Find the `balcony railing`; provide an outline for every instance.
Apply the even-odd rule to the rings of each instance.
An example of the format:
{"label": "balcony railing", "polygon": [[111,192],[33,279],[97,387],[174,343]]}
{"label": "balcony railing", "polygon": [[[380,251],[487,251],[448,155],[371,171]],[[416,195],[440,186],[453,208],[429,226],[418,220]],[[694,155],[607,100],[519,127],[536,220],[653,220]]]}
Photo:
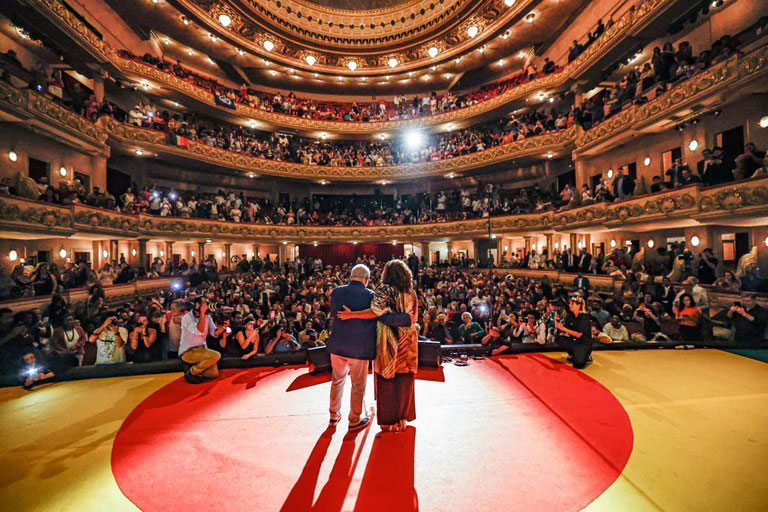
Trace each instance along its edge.
{"label": "balcony railing", "polygon": [[563,211],[550,211],[458,221],[406,225],[352,226],[283,225],[228,222],[202,219],[162,217],[145,214],[128,214],[82,205],[63,206],[12,196],[0,196],[0,230],[19,232],[44,233],[54,236],[71,236],[78,233],[124,239],[157,238],[172,240],[196,240],[215,239],[219,241],[244,242],[260,241],[269,242],[285,241],[295,243],[329,242],[348,243],[353,241],[380,242],[446,239],[467,239],[488,236],[489,230],[498,235],[521,235],[589,229],[612,229],[664,222],[693,218],[703,223],[753,216],[764,216],[768,202],[768,178],[760,178],[706,188],[696,185],[636,197],[615,203],[597,203]]}
{"label": "balcony railing", "polygon": [[[464,108],[409,120],[359,122],[331,121],[308,119],[266,111],[237,103],[235,112],[245,117],[278,126],[300,130],[315,130],[355,134],[373,134],[409,127],[428,127],[482,116],[514,101],[520,100],[536,91],[561,89],[578,78],[616,45],[634,32],[637,27],[645,26],[677,0],[645,0],[635,9],[626,11],[582,54],[565,68],[562,72],[541,77],[509,89],[490,99]],[[226,113],[231,114],[232,110],[217,105],[211,92],[147,64],[120,56],[114,48],[91,32],[85,24],[68,10],[57,0],[38,0],[47,17],[56,19],[58,25],[65,27],[93,54],[103,58],[124,73],[155,82]]]}
{"label": "balcony railing", "polygon": [[120,123],[113,119],[104,117],[95,124],[60,105],[31,90],[19,90],[5,82],[0,82],[0,108],[20,118],[29,118],[79,139],[86,145],[108,148],[103,144],[109,137],[112,144],[131,150],[140,147],[162,154],[192,159],[245,172],[294,178],[363,181],[387,179],[405,179],[459,173],[510,161],[526,156],[539,155],[574,148],[577,153],[592,151],[600,145],[645,129],[674,112],[690,107],[706,97],[727,91],[731,94],[740,89],[746,90],[750,83],[768,74],[768,43],[763,45],[742,56],[736,55],[676,85],[645,104],[630,106],[587,131],[575,126],[567,129],[509,143],[467,155],[437,161],[393,166],[369,167],[346,167],[307,165],[275,161],[213,147],[191,140],[186,148],[168,144],[164,133]]}

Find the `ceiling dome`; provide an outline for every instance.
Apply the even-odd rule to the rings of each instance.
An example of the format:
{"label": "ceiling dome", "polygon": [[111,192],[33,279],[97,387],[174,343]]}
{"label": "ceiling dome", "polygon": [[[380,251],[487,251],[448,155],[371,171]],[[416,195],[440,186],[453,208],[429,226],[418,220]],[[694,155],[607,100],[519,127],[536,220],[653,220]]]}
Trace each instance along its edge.
{"label": "ceiling dome", "polygon": [[408,0],[312,0],[312,3],[318,4],[322,6],[338,9],[347,10],[359,10],[363,11],[370,10],[385,9],[403,4],[410,3]]}

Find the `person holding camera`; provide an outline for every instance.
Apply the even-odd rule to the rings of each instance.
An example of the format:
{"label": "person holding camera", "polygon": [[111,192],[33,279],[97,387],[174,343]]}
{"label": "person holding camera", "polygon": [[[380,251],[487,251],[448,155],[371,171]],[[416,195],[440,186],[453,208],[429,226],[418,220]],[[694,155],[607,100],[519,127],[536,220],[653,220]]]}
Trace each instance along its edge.
{"label": "person holding camera", "polygon": [[556,343],[566,349],[569,355],[568,360],[572,362],[574,368],[581,369],[585,368],[587,364],[591,362],[592,338],[592,327],[590,318],[585,311],[585,303],[583,298],[574,295],[569,302],[569,312],[564,323],[556,317],[555,328],[559,333],[556,338]]}
{"label": "person holding camera", "polygon": [[20,379],[25,390],[31,390],[31,388],[37,385],[53,381],[56,377],[54,372],[36,350],[31,347],[22,351],[22,355],[23,365],[20,372]]}
{"label": "person holding camera", "polygon": [[208,306],[206,297],[197,297],[191,309],[182,319],[182,331],[179,350],[180,357],[185,364],[185,379],[191,383],[202,383],[205,378],[212,379],[218,377],[219,373],[217,364],[221,357],[219,352],[208,349],[206,345],[206,338],[209,333],[214,333],[217,328],[208,312]]}
{"label": "person holding camera", "polygon": [[97,348],[96,360],[95,365],[125,363],[125,354],[124,349],[128,335],[127,331],[123,325],[123,321],[117,317],[116,313],[112,312],[108,312],[103,315],[103,321],[100,327],[94,330],[93,334],[89,338],[89,343],[95,343]]}
{"label": "person holding camera", "polygon": [[766,342],[765,335],[768,322],[768,311],[756,303],[754,295],[747,293],[741,293],[741,301],[736,302],[728,311],[727,316],[733,329],[734,338],[738,346],[765,346]]}
{"label": "person holding camera", "polygon": [[159,335],[158,330],[150,325],[149,318],[144,314],[139,314],[129,336],[130,360],[136,363],[142,363],[160,360],[160,344],[156,343]]}

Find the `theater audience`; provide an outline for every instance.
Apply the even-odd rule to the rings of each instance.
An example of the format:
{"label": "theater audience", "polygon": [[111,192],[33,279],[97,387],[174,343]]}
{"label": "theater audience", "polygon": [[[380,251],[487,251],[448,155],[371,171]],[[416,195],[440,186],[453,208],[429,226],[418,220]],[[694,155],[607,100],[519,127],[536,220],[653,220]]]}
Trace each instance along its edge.
{"label": "theater audience", "polygon": [[737,345],[741,346],[758,347],[766,347],[766,327],[768,324],[768,310],[757,304],[754,295],[750,293],[742,293],[739,301],[729,308],[727,315],[731,326],[733,330],[733,338]]}

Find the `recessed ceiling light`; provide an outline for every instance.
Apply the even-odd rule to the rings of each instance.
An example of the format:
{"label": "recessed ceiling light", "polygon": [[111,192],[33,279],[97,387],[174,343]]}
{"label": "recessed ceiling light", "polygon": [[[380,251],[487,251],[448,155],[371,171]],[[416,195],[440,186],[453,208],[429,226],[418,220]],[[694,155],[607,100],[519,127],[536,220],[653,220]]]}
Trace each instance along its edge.
{"label": "recessed ceiling light", "polygon": [[170,40],[166,39],[165,38],[164,43],[165,45],[169,45],[170,44]]}
{"label": "recessed ceiling light", "polygon": [[394,68],[399,64],[398,58],[392,57],[387,61],[389,67]]}
{"label": "recessed ceiling light", "polygon": [[390,80],[391,76],[390,75],[386,75],[385,78],[386,80]]}
{"label": "recessed ceiling light", "polygon": [[431,46],[427,51],[428,55],[433,58],[437,56],[439,53],[439,49],[435,46]]}
{"label": "recessed ceiling light", "polygon": [[508,39],[509,35],[510,35],[508,31],[507,31],[503,33],[502,37],[504,40]]}
{"label": "recessed ceiling light", "polygon": [[478,34],[479,30],[478,26],[474,25],[472,25],[467,28],[467,35],[471,38],[473,38]]}
{"label": "recessed ceiling light", "polygon": [[248,176],[250,178],[255,178],[255,174],[253,173],[249,173]]}
{"label": "recessed ceiling light", "polygon": [[220,14],[218,18],[220,24],[224,26],[224,27],[228,27],[231,24],[232,20],[230,16],[226,14]]}
{"label": "recessed ceiling light", "polygon": [[209,36],[212,42],[216,42],[218,38],[217,37],[217,36],[213,34],[209,34]]}
{"label": "recessed ceiling light", "polygon": [[356,61],[355,60],[351,60],[347,62],[347,66],[350,71],[354,71],[357,69],[358,65]]}
{"label": "recessed ceiling light", "polygon": [[505,66],[506,62],[504,59],[502,59],[497,62],[498,66],[502,66],[501,67]]}
{"label": "recessed ceiling light", "polygon": [[182,16],[181,19],[184,25],[188,25],[190,24],[190,20],[185,16]]}
{"label": "recessed ceiling light", "polygon": [[142,150],[141,149],[137,149],[135,152],[137,156],[142,156],[144,154]]}
{"label": "recessed ceiling light", "polygon": [[305,62],[309,65],[311,66],[315,64],[317,60],[315,56],[311,55],[307,55],[306,57],[305,55]]}
{"label": "recessed ceiling light", "polygon": [[263,45],[264,49],[271,52],[274,48],[275,46],[273,42],[270,40],[268,39],[264,41],[262,45]]}
{"label": "recessed ceiling light", "polygon": [[532,12],[525,16],[525,21],[532,24],[536,16],[535,13]]}
{"label": "recessed ceiling light", "polygon": [[550,152],[546,154],[546,157],[549,159],[553,158],[554,154]]}
{"label": "recessed ceiling light", "polygon": [[238,48],[237,51],[240,56],[243,56],[244,54],[244,50],[240,48]]}
{"label": "recessed ceiling light", "polygon": [[194,52],[192,51],[194,50],[188,49],[187,52],[189,56],[192,56]]}
{"label": "recessed ceiling light", "polygon": [[437,68],[437,67],[433,65],[432,67],[431,65],[431,70],[435,71]]}
{"label": "recessed ceiling light", "polygon": [[478,51],[479,51],[480,54],[484,54],[485,50],[485,49],[484,45],[483,47],[480,47]]}

